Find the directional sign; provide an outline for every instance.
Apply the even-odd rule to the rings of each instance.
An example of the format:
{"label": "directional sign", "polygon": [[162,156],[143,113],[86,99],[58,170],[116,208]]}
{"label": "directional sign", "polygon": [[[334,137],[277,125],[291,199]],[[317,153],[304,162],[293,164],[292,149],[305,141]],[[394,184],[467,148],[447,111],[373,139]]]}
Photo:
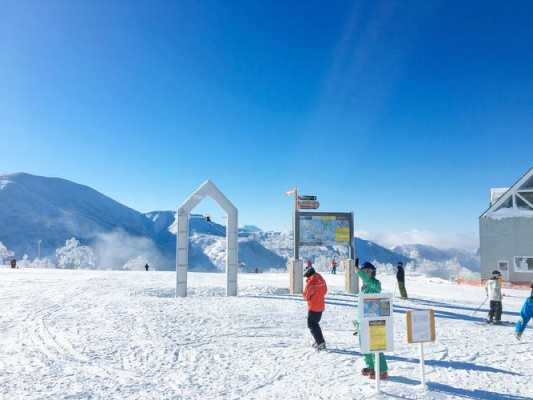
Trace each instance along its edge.
{"label": "directional sign", "polygon": [[308,200],[315,201],[317,200],[317,196],[309,195],[303,195],[298,197],[300,201],[301,200]]}
{"label": "directional sign", "polygon": [[298,203],[298,208],[301,209],[318,209],[320,205],[321,204],[317,201],[311,200],[299,200]]}

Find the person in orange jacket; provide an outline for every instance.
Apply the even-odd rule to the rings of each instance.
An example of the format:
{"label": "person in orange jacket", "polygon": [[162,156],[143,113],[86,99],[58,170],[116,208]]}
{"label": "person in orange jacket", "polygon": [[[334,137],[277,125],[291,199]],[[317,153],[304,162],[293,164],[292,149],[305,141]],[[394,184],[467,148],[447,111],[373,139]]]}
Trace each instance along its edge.
{"label": "person in orange jacket", "polygon": [[325,306],[324,298],[327,292],[327,286],[323,277],[315,271],[310,261],[309,260],[304,273],[306,279],[306,284],[303,295],[308,304],[308,311],[307,324],[315,341],[313,347],[317,349],[317,351],[325,350],[326,346],[320,325],[319,325]]}

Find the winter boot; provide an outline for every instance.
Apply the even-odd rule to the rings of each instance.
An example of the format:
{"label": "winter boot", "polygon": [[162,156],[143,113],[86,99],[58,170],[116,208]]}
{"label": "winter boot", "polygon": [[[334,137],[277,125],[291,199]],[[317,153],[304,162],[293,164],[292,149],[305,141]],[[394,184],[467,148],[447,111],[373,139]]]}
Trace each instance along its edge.
{"label": "winter boot", "polygon": [[373,370],[369,368],[364,368],[361,370],[361,374],[364,376],[368,376],[372,374],[375,374],[374,370]]}
{"label": "winter boot", "polygon": [[[388,379],[388,373],[386,372],[382,372],[384,373],[380,373],[380,379],[383,380]],[[370,374],[369,373],[369,378],[375,380],[376,378],[375,371],[372,370]]]}
{"label": "winter boot", "polygon": [[326,346],[325,342],[318,344],[316,348],[317,351],[319,352],[325,350],[326,350]]}

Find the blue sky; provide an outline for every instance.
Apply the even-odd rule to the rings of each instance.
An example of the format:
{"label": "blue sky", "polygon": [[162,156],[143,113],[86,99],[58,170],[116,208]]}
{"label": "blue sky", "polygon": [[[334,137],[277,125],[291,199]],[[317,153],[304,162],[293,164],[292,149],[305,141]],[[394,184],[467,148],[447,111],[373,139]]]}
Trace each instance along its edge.
{"label": "blue sky", "polygon": [[[241,224],[252,223],[267,229],[289,229],[291,203],[282,193],[297,184],[304,193],[319,195],[323,210],[356,212],[356,229],[387,244],[414,241],[469,247],[476,246],[477,218],[487,206],[490,187],[510,185],[533,164],[533,2],[469,2],[458,7],[442,1],[283,2],[261,1],[183,1],[174,2],[52,1],[2,1],[0,16],[0,172],[27,172],[48,176],[59,176],[88,185],[140,211],[176,208],[204,179],[211,178],[239,207]],[[209,201],[197,209],[219,218],[223,214]]]}

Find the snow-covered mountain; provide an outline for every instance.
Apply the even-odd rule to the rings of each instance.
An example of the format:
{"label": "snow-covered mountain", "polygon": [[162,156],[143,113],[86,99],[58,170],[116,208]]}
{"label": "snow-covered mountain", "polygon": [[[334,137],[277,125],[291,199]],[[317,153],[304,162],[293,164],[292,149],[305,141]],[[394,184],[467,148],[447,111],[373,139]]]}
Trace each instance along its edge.
{"label": "snow-covered mountain", "polygon": [[[354,238],[357,257],[363,262],[368,261],[386,264],[395,264],[399,261],[406,263],[412,261],[410,257],[397,253],[375,243],[370,241],[358,238]],[[292,243],[292,234],[281,232],[267,232],[257,231],[249,236],[257,240],[264,246],[269,249],[286,258],[292,255],[293,250]],[[319,264],[322,269],[327,269],[334,257],[338,260],[347,256],[347,248],[338,246],[319,246],[310,248],[302,247],[300,250],[300,256],[304,259],[310,259]]]}
{"label": "snow-covered mountain", "polygon": [[463,267],[468,269],[473,272],[480,272],[480,260],[477,254],[466,250],[456,249],[439,249],[432,246],[420,244],[411,244],[407,245],[397,246],[393,248],[394,252],[402,254],[412,259],[439,262],[455,261]]}
{"label": "snow-covered mountain", "polygon": [[[89,245],[94,249],[99,265],[105,268],[120,268],[131,259],[141,257],[148,260],[160,269],[174,269],[176,245],[175,235],[168,230],[174,222],[174,211],[156,211],[144,214],[123,205],[89,187],[63,179],[44,177],[21,173],[0,176],[0,241],[20,259],[25,253],[31,258],[37,257],[39,240],[41,243],[41,257],[54,257],[56,249],[63,247],[68,239],[75,237],[84,245]],[[208,221],[201,215],[190,215],[190,270],[203,271],[216,271],[222,269],[225,256],[225,227]],[[283,258],[250,239],[241,238],[239,245],[241,266],[248,269],[284,268],[286,262]]]}
{"label": "snow-covered mountain", "polygon": [[153,233],[153,224],[142,214],[121,204],[89,187],[62,179],[37,176],[23,173],[0,176],[0,241],[19,256],[27,254],[31,257],[37,256],[39,239],[41,242],[41,255],[48,255],[65,244],[65,240],[75,236],[86,244],[97,239],[100,234],[120,230],[129,235],[140,237],[151,237]]}
{"label": "snow-covered mountain", "polygon": [[[130,260],[140,257],[149,261],[160,269],[173,269],[176,249],[175,224],[175,211],[155,211],[144,214],[123,205],[89,187],[58,178],[49,178],[19,173],[0,176],[0,241],[19,258],[26,254],[33,259],[37,254],[38,240],[41,240],[41,255],[54,257],[56,249],[65,245],[66,240],[75,237],[84,245],[89,245],[94,249],[99,265],[106,268],[120,268]],[[382,265],[395,264],[399,261],[410,264],[419,269],[423,263],[425,271],[437,271],[437,276],[448,277],[467,272],[479,272],[479,258],[470,253],[454,249],[442,250],[422,245],[399,246],[391,250],[370,241],[354,238],[357,255],[362,261],[372,261]],[[266,232],[254,225],[247,225],[239,229],[239,260],[242,269],[250,271],[285,268],[287,258],[292,255],[292,234],[282,232]],[[218,271],[224,269],[225,251],[225,226],[207,220],[204,216],[192,214],[190,220],[190,261],[191,271]],[[347,256],[347,248],[325,245],[325,247],[301,248],[300,254],[302,259],[312,259],[319,269],[327,269],[334,257],[339,260]]]}

